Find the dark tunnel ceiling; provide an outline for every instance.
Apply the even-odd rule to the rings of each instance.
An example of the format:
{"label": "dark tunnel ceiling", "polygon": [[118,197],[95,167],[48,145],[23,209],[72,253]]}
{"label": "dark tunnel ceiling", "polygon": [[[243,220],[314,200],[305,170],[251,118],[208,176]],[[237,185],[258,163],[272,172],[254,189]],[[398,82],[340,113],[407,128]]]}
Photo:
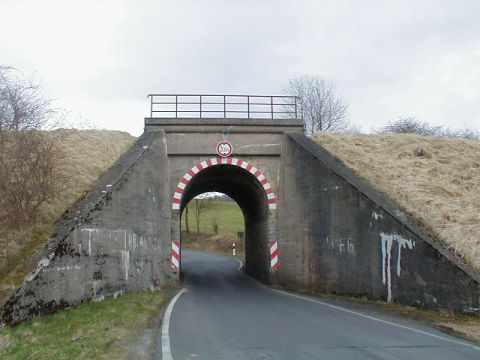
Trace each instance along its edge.
{"label": "dark tunnel ceiling", "polygon": [[212,192],[214,191],[223,193],[235,200],[245,215],[254,216],[266,216],[268,211],[267,197],[262,186],[254,176],[244,169],[236,166],[228,165],[220,165],[207,168],[196,174],[189,183],[182,195],[181,212],[187,203],[197,195],[207,192]]}

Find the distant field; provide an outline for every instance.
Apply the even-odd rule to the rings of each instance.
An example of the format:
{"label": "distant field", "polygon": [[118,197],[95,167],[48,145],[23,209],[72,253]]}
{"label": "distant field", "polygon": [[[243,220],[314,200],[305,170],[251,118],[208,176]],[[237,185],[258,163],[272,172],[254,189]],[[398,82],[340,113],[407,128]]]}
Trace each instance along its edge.
{"label": "distant field", "polygon": [[[229,234],[229,233],[237,235],[237,232],[244,232],[244,223],[243,214],[238,205],[234,202],[229,202],[214,200],[208,200],[208,205],[200,217],[200,232],[204,234],[214,234],[214,224],[218,224],[218,233],[223,234]],[[196,232],[196,221],[193,209],[194,203],[193,205],[194,199],[189,204],[189,224],[191,232]],[[186,231],[185,218],[186,213],[184,210],[182,218],[182,230]]]}

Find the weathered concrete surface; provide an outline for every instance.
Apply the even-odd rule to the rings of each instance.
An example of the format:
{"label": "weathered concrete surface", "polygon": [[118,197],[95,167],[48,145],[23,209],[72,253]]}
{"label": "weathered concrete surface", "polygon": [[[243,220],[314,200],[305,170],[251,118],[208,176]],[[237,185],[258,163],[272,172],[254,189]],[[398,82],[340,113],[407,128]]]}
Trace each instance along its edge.
{"label": "weathered concrete surface", "polygon": [[[227,140],[234,146],[232,156],[255,165],[269,181],[276,196],[278,196],[279,178],[281,169],[282,141],[284,131],[302,131],[303,127],[302,122],[297,120],[237,119],[146,119],[146,131],[155,131],[159,128],[166,133],[167,151],[170,168],[170,193],[173,195],[181,178],[186,174],[189,169],[203,161],[216,157],[216,146],[220,141]],[[277,221],[277,214],[275,210],[268,210],[265,191],[255,178],[246,170],[231,165],[222,165],[202,170],[194,177],[183,192],[181,209],[172,211],[172,237],[180,240],[180,219],[183,208],[193,197],[204,192],[217,191],[224,193],[235,199],[244,213],[246,238],[245,244],[246,262],[246,272],[266,283],[275,283],[275,272],[270,270],[269,242],[278,240]]]}
{"label": "weathered concrete surface", "polygon": [[169,265],[170,231],[169,227],[170,211],[168,201],[168,161],[165,150],[165,136],[163,132],[145,133],[128,152],[124,154],[87,195],[67,212],[59,222],[55,233],[41,255],[37,266],[4,305],[3,319],[10,323],[17,323],[35,315],[48,313],[94,299],[101,300],[106,297],[117,296],[129,291],[137,291],[164,286],[169,282]]}
{"label": "weathered concrete surface", "polygon": [[393,203],[362,181],[324,149],[301,134],[290,134],[284,138],[279,212],[281,261],[280,280],[285,287],[345,295],[362,296],[424,307],[439,307],[470,312],[479,312],[480,276],[467,266],[451,252],[443,248],[406,217]]}
{"label": "weathered concrete surface", "polygon": [[[388,199],[377,193],[327,152],[301,134],[302,122],[287,120],[203,119],[146,119],[145,132],[132,148],[100,179],[92,191],[68,211],[60,221],[47,247],[40,253],[38,264],[4,305],[3,319],[10,323],[17,323],[38,314],[44,314],[87,301],[158,287],[177,286],[181,273],[170,266],[172,240],[180,240],[180,222],[182,210],[193,197],[206,191],[221,191],[236,200],[243,211],[246,228],[246,271],[264,282],[280,284],[288,288],[360,296],[428,307],[439,307],[479,312],[479,276],[407,219]],[[230,141],[235,149],[231,156],[255,166],[248,169],[239,165],[216,163],[216,144],[224,139]],[[269,247],[272,241],[279,241],[280,270],[271,269]],[[180,181],[193,168],[198,168],[180,190]],[[213,158],[216,164],[207,167],[199,166]],[[182,196],[177,204],[173,207],[174,194]],[[275,207],[269,203],[273,192],[276,201]],[[268,179],[268,184],[261,183],[263,175]]]}

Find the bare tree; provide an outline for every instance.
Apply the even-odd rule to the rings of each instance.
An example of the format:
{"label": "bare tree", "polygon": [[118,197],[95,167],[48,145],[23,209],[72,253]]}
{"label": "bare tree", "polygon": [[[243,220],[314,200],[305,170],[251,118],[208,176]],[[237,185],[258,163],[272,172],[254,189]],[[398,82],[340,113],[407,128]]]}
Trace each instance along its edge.
{"label": "bare tree", "polygon": [[442,130],[442,126],[433,126],[425,122],[420,121],[413,117],[408,117],[404,118],[400,118],[394,121],[387,123],[387,125],[382,128],[381,132],[402,133],[410,133],[427,136],[432,136],[439,135]]}
{"label": "bare tree", "polygon": [[307,135],[311,135],[321,131],[346,131],[351,130],[351,125],[349,119],[348,104],[337,95],[333,82],[324,79],[318,76],[306,75],[289,80],[283,91],[288,95],[297,96],[300,114],[302,115],[304,122],[304,130]]}
{"label": "bare tree", "polygon": [[200,227],[201,217],[204,212],[207,208],[209,204],[209,203],[208,199],[204,198],[196,198],[194,199],[193,200],[193,206],[192,208],[196,223],[197,233],[200,233]]}
{"label": "bare tree", "polygon": [[[62,183],[63,175],[61,168],[63,153],[58,142],[58,133],[44,131],[54,122],[58,120],[58,114],[49,101],[42,96],[40,86],[34,82],[20,79],[14,69],[7,67],[0,67],[0,227],[3,231],[0,235],[0,240],[6,241],[11,237],[9,232],[13,232],[35,224],[40,209],[43,204],[55,198]],[[8,256],[8,242],[5,248]]]}
{"label": "bare tree", "polygon": [[437,136],[455,138],[461,138],[473,140],[480,140],[480,132],[476,130],[467,128],[463,129],[454,129],[439,125],[433,125],[419,120],[414,117],[407,117],[403,118],[400,118],[394,121],[390,122],[380,130],[380,132],[401,133],[407,133],[416,134],[424,136]]}
{"label": "bare tree", "polygon": [[189,218],[189,206],[186,206],[185,209],[185,217],[186,233],[188,234],[190,233]]}

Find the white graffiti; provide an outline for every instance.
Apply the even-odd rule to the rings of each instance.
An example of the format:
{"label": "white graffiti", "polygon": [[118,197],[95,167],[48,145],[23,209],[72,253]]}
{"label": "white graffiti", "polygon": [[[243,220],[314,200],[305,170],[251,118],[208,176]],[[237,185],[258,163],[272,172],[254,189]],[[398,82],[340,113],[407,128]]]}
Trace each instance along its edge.
{"label": "white graffiti", "polygon": [[382,259],[382,281],[384,285],[387,285],[388,292],[387,297],[387,302],[391,302],[392,298],[391,287],[391,262],[392,252],[393,243],[396,241],[398,245],[397,266],[397,276],[400,277],[401,271],[401,256],[402,248],[407,248],[412,250],[415,245],[415,242],[409,239],[406,239],[399,235],[395,234],[387,234],[382,232],[380,235],[381,239]]}
{"label": "white graffiti", "polygon": [[354,242],[352,238],[337,238],[332,240],[327,237],[326,236],[325,241],[325,242],[328,248],[332,250],[336,250],[341,253],[354,253],[355,251],[355,246]]}
{"label": "white graffiti", "polygon": [[376,211],[372,211],[372,218],[374,218],[376,220],[380,219],[378,218],[383,219],[383,215],[380,213],[381,214],[374,212]]}
{"label": "white graffiti", "polygon": [[68,266],[64,266],[52,268],[45,268],[41,271],[43,272],[47,272],[54,271],[63,272],[69,270],[81,270],[82,268],[78,265],[70,265]]}

